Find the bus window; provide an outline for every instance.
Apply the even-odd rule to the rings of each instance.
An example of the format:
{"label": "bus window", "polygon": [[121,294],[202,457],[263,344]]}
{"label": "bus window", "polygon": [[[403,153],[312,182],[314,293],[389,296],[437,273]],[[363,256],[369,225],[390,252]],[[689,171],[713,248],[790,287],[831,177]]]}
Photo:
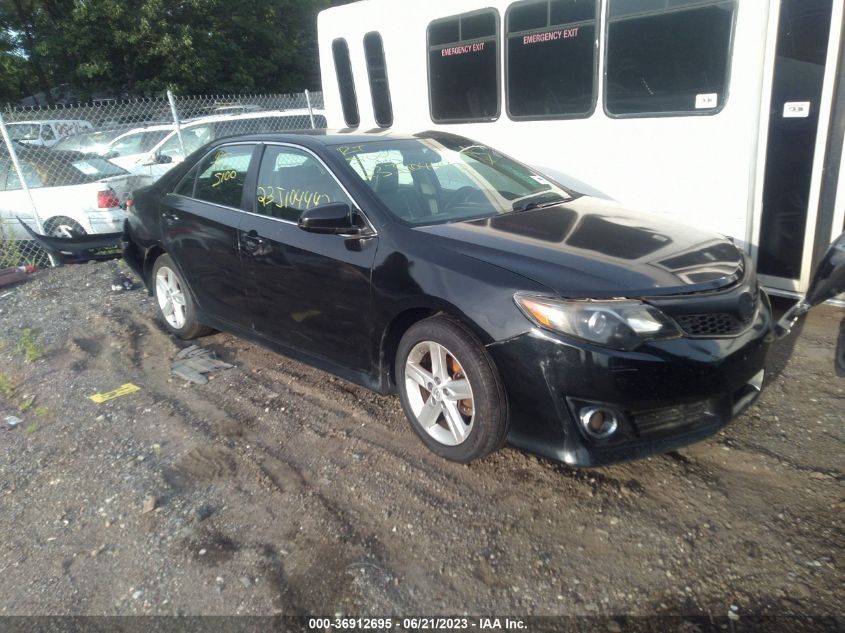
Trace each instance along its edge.
{"label": "bus window", "polygon": [[736,3],[732,0],[689,5],[693,0],[672,0],[667,8],[654,10],[654,0],[610,0],[606,50],[606,109],[609,115],[692,114],[715,114],[725,105],[727,96],[732,29]]}
{"label": "bus window", "polygon": [[348,46],[345,39],[339,38],[333,41],[332,50],[344,117],[347,126],[351,128],[357,127],[360,121],[353,75],[351,66]]}
{"label": "bus window", "polygon": [[500,110],[499,97],[498,14],[492,10],[484,10],[432,22],[428,29],[429,59],[429,94],[431,117],[435,123],[444,123],[470,121],[490,121],[498,118]]}
{"label": "bus window", "polygon": [[375,119],[379,127],[390,127],[393,122],[393,116],[382,38],[378,32],[369,32],[364,37],[364,48]]}
{"label": "bus window", "polygon": [[595,108],[597,72],[596,29],[598,4],[596,0],[529,0],[511,5],[506,16],[507,102],[508,112],[512,119],[544,119],[589,116]]}

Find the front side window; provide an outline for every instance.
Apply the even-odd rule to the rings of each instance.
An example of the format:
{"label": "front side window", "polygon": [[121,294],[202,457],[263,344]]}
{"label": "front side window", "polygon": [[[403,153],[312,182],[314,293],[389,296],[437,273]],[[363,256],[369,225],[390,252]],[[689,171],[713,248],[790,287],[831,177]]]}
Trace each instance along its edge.
{"label": "front side window", "polygon": [[369,80],[375,120],[380,127],[390,127],[393,122],[393,115],[386,69],[385,57],[382,38],[380,34],[376,32],[366,33],[364,40],[364,48]]}
{"label": "front side window", "polygon": [[570,193],[546,179],[542,175],[486,146],[455,137],[446,136],[434,138],[399,140],[380,140],[352,146],[339,146],[335,148],[346,161],[351,171],[368,186],[394,216],[412,225],[422,225],[485,218],[517,212],[536,206],[555,205],[572,199]]}
{"label": "front side window", "polygon": [[194,197],[207,202],[234,208],[241,208],[243,189],[255,145],[233,145],[218,148],[207,155],[198,165]]}
{"label": "front side window", "polygon": [[351,201],[334,178],[320,162],[310,154],[302,150],[285,146],[268,146],[265,150],[259,171],[254,211],[259,214],[293,222],[297,222],[303,211],[329,203],[344,202],[351,204]]}
{"label": "front side window", "polygon": [[509,115],[515,119],[542,119],[571,117],[590,114],[594,108],[596,89],[596,29],[598,5],[596,0],[531,0],[511,6],[506,16],[507,46],[507,102]]}
{"label": "front side window", "polygon": [[498,118],[500,110],[499,103],[498,14],[494,11],[487,10],[432,22],[428,30],[428,58],[430,107],[432,120],[437,123],[492,120]]}
{"label": "front side window", "polygon": [[654,0],[610,0],[606,50],[606,111],[612,115],[678,114],[690,113],[713,114],[723,108],[727,98],[731,42],[735,9],[734,0],[693,4],[691,0],[674,0],[658,3],[660,8],[654,10]]}
{"label": "front side window", "polygon": [[40,136],[41,125],[37,123],[13,123],[7,125],[7,130],[11,139],[18,141],[31,141],[38,140]]}
{"label": "front side window", "polygon": [[353,74],[350,59],[348,46],[345,39],[339,38],[332,43],[332,50],[344,118],[347,126],[351,128],[358,127],[360,120]]}

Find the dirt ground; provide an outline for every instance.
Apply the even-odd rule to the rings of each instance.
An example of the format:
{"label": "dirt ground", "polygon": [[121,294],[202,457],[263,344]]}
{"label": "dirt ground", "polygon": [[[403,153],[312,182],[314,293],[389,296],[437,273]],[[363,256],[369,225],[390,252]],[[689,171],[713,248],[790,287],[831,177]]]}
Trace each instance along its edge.
{"label": "dirt ground", "polygon": [[[778,345],[769,360],[770,382],[758,404],[714,438],[670,454],[599,470],[577,470],[510,449],[467,467],[442,461],[427,451],[405,421],[397,398],[379,396],[230,336],[218,333],[201,341],[237,367],[216,374],[206,386],[170,377],[170,360],[185,343],[169,337],[156,320],[153,300],[142,290],[113,294],[108,287],[120,264],[111,262],[42,271],[0,301],[0,614],[560,614],[766,614],[843,615],[843,445],[845,438],[845,381],[833,375],[833,340],[843,311],[825,307],[812,314],[799,337]],[[141,390],[99,405],[88,397],[132,382]],[[14,428],[2,419],[10,414],[23,420]]]}

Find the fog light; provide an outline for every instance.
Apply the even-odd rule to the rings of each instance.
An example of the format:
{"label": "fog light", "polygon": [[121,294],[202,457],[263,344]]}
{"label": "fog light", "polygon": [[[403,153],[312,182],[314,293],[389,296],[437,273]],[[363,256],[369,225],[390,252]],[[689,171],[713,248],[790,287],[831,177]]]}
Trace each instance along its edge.
{"label": "fog light", "polygon": [[596,407],[588,407],[580,411],[580,420],[583,430],[590,436],[597,439],[602,439],[607,437],[614,433],[618,427],[618,421],[615,412],[609,409]]}

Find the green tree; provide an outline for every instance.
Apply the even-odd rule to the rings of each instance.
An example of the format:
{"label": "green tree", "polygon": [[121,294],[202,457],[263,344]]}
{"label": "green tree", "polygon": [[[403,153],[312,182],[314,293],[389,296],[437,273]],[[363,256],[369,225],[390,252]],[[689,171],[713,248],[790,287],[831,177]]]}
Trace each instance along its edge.
{"label": "green tree", "polygon": [[[159,94],[168,87],[185,94],[240,92],[286,92],[318,87],[319,77],[316,41],[316,15],[321,9],[344,1],[318,0],[143,0],[0,0],[0,30],[6,39],[0,39],[0,71],[8,98],[31,91],[34,83],[40,90],[66,83],[88,95],[100,91],[119,96]],[[30,81],[22,85],[10,66],[15,60],[24,62],[18,72]]]}

